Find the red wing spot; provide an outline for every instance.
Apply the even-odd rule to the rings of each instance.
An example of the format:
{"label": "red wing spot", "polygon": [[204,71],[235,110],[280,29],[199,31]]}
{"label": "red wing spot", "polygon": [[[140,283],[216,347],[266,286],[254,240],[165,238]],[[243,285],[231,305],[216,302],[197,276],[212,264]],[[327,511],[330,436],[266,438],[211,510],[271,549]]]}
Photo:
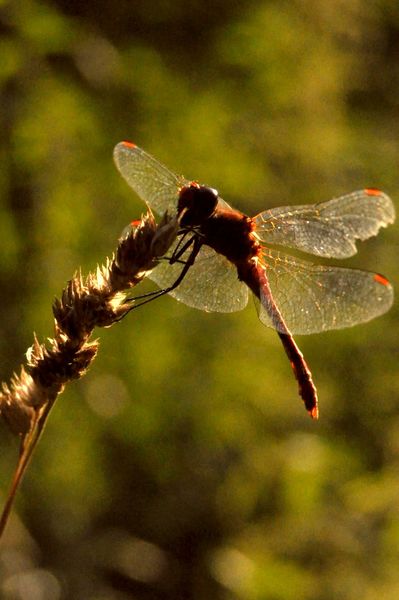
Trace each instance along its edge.
{"label": "red wing spot", "polygon": [[367,188],[364,190],[367,195],[372,196],[380,196],[382,193],[379,189],[375,188]]}
{"label": "red wing spot", "polygon": [[136,219],[138,220],[132,220],[130,224],[132,228],[133,227],[137,227],[141,223],[141,219]]}
{"label": "red wing spot", "polygon": [[383,275],[376,273],[374,276],[374,280],[379,283],[385,286],[391,285],[390,284],[390,283]]}
{"label": "red wing spot", "polygon": [[123,141],[122,143],[125,147],[130,148],[132,149],[138,147],[133,142],[127,141]]}
{"label": "red wing spot", "polygon": [[191,181],[189,185],[189,187],[199,188],[201,187],[199,183],[196,181]]}

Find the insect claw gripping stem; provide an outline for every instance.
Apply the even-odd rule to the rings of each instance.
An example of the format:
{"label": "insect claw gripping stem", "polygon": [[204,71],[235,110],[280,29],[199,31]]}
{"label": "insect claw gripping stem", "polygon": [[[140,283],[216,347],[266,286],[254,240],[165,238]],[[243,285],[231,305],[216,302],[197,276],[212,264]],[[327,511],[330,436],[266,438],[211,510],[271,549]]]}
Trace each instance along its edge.
{"label": "insect claw gripping stem", "polygon": [[169,293],[175,289],[180,285],[187,274],[191,266],[193,265],[202,245],[202,241],[200,237],[194,235],[177,253],[175,258],[171,258],[169,262],[173,264],[181,262],[179,258],[192,244],[192,249],[187,260],[183,262],[183,267],[181,272],[173,284],[169,287],[151,292],[140,297],[132,298],[128,301],[134,301],[138,298],[148,298],[139,303],[129,307],[128,312],[134,309],[142,306],[164,295]]}
{"label": "insect claw gripping stem", "polygon": [[[133,303],[139,300],[144,300],[130,307],[129,312],[132,310],[150,302],[174,290],[181,283],[191,267],[194,263],[202,244],[200,236],[195,233],[191,230],[183,230],[177,232],[177,236],[181,236],[177,245],[173,252],[171,257],[161,256],[159,260],[166,260],[170,265],[177,264],[182,264],[183,266],[182,270],[174,283],[170,286],[163,289],[151,291],[142,295],[132,297],[127,299],[126,302]],[[192,249],[186,261],[180,259],[186,251],[191,247],[192,245]],[[194,234],[185,243],[184,240],[190,233]]]}

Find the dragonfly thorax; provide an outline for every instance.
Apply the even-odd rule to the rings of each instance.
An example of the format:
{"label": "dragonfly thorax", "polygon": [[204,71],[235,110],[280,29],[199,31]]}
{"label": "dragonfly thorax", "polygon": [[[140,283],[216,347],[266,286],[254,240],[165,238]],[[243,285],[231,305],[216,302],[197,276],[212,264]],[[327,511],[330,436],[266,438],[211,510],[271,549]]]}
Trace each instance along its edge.
{"label": "dragonfly thorax", "polygon": [[195,226],[200,225],[214,214],[218,204],[218,193],[215,189],[197,184],[193,182],[189,186],[185,186],[180,189],[178,203],[178,214],[181,215],[181,226]]}

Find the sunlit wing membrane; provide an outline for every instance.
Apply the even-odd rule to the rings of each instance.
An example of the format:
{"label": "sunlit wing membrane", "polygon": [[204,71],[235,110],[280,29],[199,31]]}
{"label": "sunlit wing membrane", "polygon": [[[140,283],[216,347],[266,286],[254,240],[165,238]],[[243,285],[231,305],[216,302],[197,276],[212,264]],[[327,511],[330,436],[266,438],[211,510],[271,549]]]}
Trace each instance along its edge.
{"label": "sunlit wing membrane", "polygon": [[[194,264],[189,270],[182,282],[170,295],[189,306],[209,312],[232,312],[242,310],[248,303],[248,290],[245,284],[238,280],[236,268],[226,259],[207,246],[203,246],[197,256]],[[170,264],[165,259],[148,275],[160,288],[165,289],[174,283],[182,270],[183,264]],[[190,250],[182,256],[181,260],[187,260]],[[170,249],[171,254],[177,244]]]}
{"label": "sunlit wing membrane", "polygon": [[290,332],[294,334],[309,334],[348,327],[370,320],[384,313],[391,307],[393,300],[393,290],[391,285],[382,275],[360,270],[316,265],[266,248],[259,266],[266,268],[266,273],[272,295],[272,300],[266,290],[261,290],[261,302],[259,306],[259,318],[266,325],[285,333],[285,329],[277,326],[273,313],[273,303],[277,306]]}
{"label": "sunlit wing membrane", "polygon": [[[163,214],[167,211],[172,215],[176,210],[177,206],[179,189],[183,186],[187,186],[191,183],[182,176],[179,176],[175,174],[149,154],[133,143],[124,141],[116,145],[113,155],[116,166],[124,178],[130,186],[139,196],[143,200],[158,214]],[[224,208],[230,208],[226,202],[219,198],[219,205]]]}
{"label": "sunlit wing membrane", "polygon": [[129,142],[121,142],[114,148],[114,161],[119,171],[130,186],[155,212],[162,214],[167,210],[171,213],[176,211],[179,188],[184,185],[188,185],[189,182],[182,177],[177,176],[146,152],[137,146]]}
{"label": "sunlit wing membrane", "polygon": [[219,196],[218,197],[218,207],[224,209],[224,210],[228,209],[233,210],[230,205]]}
{"label": "sunlit wing membrane", "polygon": [[335,258],[344,258],[354,255],[357,251],[356,240],[365,240],[377,234],[380,228],[392,223],[395,218],[395,211],[391,199],[381,191],[373,189],[364,189],[319,204],[276,208],[262,212],[254,218],[256,225],[256,233],[260,240],[268,244],[282,245],[297,249],[314,255]]}

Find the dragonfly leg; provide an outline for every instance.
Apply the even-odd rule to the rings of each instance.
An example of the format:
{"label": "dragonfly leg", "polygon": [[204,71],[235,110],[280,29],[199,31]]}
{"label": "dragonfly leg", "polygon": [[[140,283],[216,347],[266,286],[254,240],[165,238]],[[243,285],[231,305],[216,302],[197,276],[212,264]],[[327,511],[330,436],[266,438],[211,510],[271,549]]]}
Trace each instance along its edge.
{"label": "dragonfly leg", "polygon": [[[145,294],[141,296],[131,298],[127,301],[133,302],[139,299],[145,298],[143,301],[133,305],[128,312],[164,295],[171,292],[180,285],[190,268],[194,263],[203,242],[198,236],[193,236],[189,241],[180,248],[176,256],[172,256],[169,262],[173,264],[177,262],[182,262],[184,266],[183,266],[182,270],[174,283],[166,288]],[[179,258],[190,246],[192,244],[192,249],[188,258],[186,261],[180,261]]]}
{"label": "dragonfly leg", "polygon": [[[196,237],[194,236],[192,237],[181,246],[181,243],[184,238],[186,234],[185,234],[179,242],[176,248],[175,248],[171,257],[161,257],[160,260],[166,260],[170,264],[180,264],[185,265],[191,260],[191,253],[188,260],[181,260],[180,258],[189,247],[194,244]],[[163,293],[167,293],[177,286],[175,281],[172,288],[164,292],[163,290],[154,290],[141,295],[136,296],[126,299],[126,302],[133,302],[147,298],[150,300],[155,299],[160,295],[163,295]],[[143,305],[141,303],[133,308]],[[189,266],[192,266],[193,262],[191,262]],[[182,281],[179,279],[179,283]],[[182,276],[180,274],[179,278]]]}

